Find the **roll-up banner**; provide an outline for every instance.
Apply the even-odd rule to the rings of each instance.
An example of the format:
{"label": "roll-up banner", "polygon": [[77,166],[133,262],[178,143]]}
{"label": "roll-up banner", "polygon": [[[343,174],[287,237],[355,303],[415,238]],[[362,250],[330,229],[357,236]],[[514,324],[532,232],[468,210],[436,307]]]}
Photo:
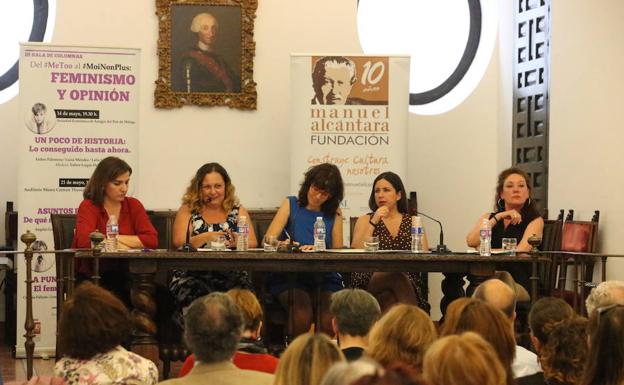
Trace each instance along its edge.
{"label": "roll-up banner", "polygon": [[303,173],[310,167],[320,163],[333,163],[340,168],[345,187],[345,198],[342,204],[344,223],[344,238],[347,245],[349,241],[349,217],[361,215],[370,211],[368,204],[374,178],[384,171],[396,171],[405,181],[407,166],[407,131],[410,61],[408,56],[321,55],[291,55],[291,192],[296,193],[303,178]]}
{"label": "roll-up banner", "polygon": [[[35,354],[39,356],[54,356],[57,311],[56,306],[55,258],[53,254],[36,254],[37,250],[53,250],[54,246],[50,214],[75,214],[82,197],[83,188],[99,161],[107,156],[117,156],[128,162],[133,169],[133,180],[137,178],[140,53],[140,49],[69,46],[29,43],[23,43],[21,47],[19,67],[20,114],[18,127],[19,133],[17,204],[19,213],[19,235],[30,229],[38,238],[33,245],[33,310],[35,321]],[[16,356],[25,357],[24,341],[25,301],[25,260],[21,255],[16,264],[18,271]]]}

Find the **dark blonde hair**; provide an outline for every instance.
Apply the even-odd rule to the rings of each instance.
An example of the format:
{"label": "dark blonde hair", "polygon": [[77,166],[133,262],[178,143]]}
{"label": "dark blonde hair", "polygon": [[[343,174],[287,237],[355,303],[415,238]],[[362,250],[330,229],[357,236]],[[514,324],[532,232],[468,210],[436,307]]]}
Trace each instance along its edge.
{"label": "dark blonde hair", "polygon": [[482,336],[485,340],[489,342],[497,353],[501,363],[507,374],[507,384],[511,385],[514,384],[513,373],[511,367],[513,361],[515,357],[516,346],[511,324],[509,320],[501,310],[497,309],[492,305],[477,299],[469,298],[461,298],[454,301],[448,306],[444,322],[442,326],[440,334],[444,336],[472,331]]}
{"label": "dark blonde hair", "polygon": [[101,160],[96,167],[83,192],[83,198],[90,200],[97,205],[101,205],[104,201],[106,185],[114,180],[121,175],[127,172],[132,173],[132,168],[122,159],[115,157],[108,157]]}
{"label": "dark blonde hair", "polygon": [[366,351],[369,356],[385,366],[397,361],[402,361],[418,369],[421,367],[425,351],[438,336],[434,325],[429,316],[421,309],[413,305],[399,304],[390,309],[373,327],[369,336],[369,344]]}
{"label": "dark blonde hair", "polygon": [[256,331],[259,326],[263,318],[263,313],[262,308],[256,296],[250,290],[233,288],[227,291],[226,294],[231,297],[242,312],[244,320],[244,330]]}
{"label": "dark blonde hair", "polygon": [[218,163],[206,163],[198,169],[195,175],[191,180],[182,199],[182,203],[190,208],[191,211],[200,212],[202,207],[201,204],[201,190],[204,177],[208,174],[214,172],[220,174],[224,181],[225,185],[225,198],[223,204],[223,208],[226,213],[231,211],[234,206],[238,203],[238,199],[235,194],[235,188],[225,168]]}
{"label": "dark blonde hair", "polygon": [[434,342],[425,355],[423,366],[423,374],[429,385],[504,385],[506,381],[506,372],[501,364],[496,352],[486,340],[476,333],[472,332],[465,332],[458,335],[445,336]]}
{"label": "dark blonde hair", "polygon": [[344,355],[337,346],[324,334],[319,333],[315,334],[304,334],[300,335],[292,342],[281,356],[275,375],[273,385],[319,385],[325,374],[334,363],[345,361]]}
{"label": "dark blonde hair", "polygon": [[58,331],[59,344],[62,352],[69,357],[79,359],[90,359],[97,354],[109,351],[122,343],[129,335],[131,322],[129,312],[121,301],[112,293],[86,280],[76,288],[71,298],[62,305]]}

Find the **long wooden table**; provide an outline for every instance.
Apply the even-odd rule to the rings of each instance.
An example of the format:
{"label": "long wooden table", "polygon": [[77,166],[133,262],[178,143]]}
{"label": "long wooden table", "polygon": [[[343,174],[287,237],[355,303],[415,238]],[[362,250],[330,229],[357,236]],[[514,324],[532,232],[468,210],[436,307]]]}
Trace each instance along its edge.
{"label": "long wooden table", "polygon": [[[174,269],[195,270],[239,270],[273,272],[325,272],[346,271],[369,272],[379,271],[392,272],[441,272],[446,274],[442,284],[443,299],[440,305],[444,308],[453,300],[464,295],[464,276],[469,280],[468,293],[472,292],[476,286],[493,275],[497,262],[533,263],[533,283],[532,298],[537,298],[537,263],[550,261],[548,258],[537,255],[520,254],[516,256],[498,255],[483,257],[477,254],[451,253],[442,255],[436,254],[417,254],[402,251],[366,253],[362,252],[287,253],[283,252],[268,253],[261,250],[255,250],[244,252],[227,251],[223,252],[201,252],[189,253],[169,251],[98,253],[97,259],[127,260],[133,280],[131,297],[135,330],[133,334],[132,350],[158,363],[158,342],[156,338],[157,327],[153,318],[156,313],[156,306],[154,276],[160,271],[169,271]],[[57,285],[61,299],[63,294],[70,295],[73,288],[73,254],[67,254],[66,262],[57,265],[59,281]],[[75,258],[94,258],[91,252],[82,252],[75,253]],[[98,270],[96,266],[94,277],[97,281]]]}

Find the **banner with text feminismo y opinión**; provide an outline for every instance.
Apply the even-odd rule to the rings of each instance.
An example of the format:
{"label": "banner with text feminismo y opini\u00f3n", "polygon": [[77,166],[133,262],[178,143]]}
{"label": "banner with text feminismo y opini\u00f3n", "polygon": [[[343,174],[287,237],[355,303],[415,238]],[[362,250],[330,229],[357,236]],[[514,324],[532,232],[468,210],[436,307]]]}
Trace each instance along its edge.
{"label": "banner with text feminismo y opini\u00f3n", "polygon": [[349,242],[349,217],[361,215],[370,211],[368,203],[374,177],[385,171],[397,172],[405,181],[407,165],[407,129],[410,61],[408,56],[331,55],[291,55],[291,192],[296,193],[303,178],[303,174],[309,167],[326,162],[339,166],[345,187],[345,198],[342,204],[344,237],[345,243]]}
{"label": "banner with text feminismo y opini\u00f3n", "polygon": [[[66,46],[30,43],[23,43],[21,47],[19,70],[20,84],[19,130],[18,187],[17,201],[19,214],[19,234],[29,230],[36,235],[35,250],[53,250],[54,246],[50,217],[52,213],[75,214],[82,197],[83,188],[98,162],[108,156],[117,156],[125,160],[133,167],[135,180],[138,167],[138,138],[140,49]],[[35,251],[33,262],[33,310],[35,321],[36,355],[51,355],[55,354],[56,312],[55,258],[53,254],[39,254]],[[24,357],[25,283],[25,264],[22,256],[18,262],[17,324],[16,355]]]}

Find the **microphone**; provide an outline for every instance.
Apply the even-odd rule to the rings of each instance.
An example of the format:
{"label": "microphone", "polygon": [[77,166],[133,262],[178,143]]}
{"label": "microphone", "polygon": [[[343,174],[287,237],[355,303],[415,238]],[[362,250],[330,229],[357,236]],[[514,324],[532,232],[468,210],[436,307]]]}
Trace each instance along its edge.
{"label": "microphone", "polygon": [[444,243],[444,239],[443,228],[442,223],[438,220],[418,210],[417,214],[425,217],[439,224],[440,228],[439,238],[439,242],[437,246],[436,247],[436,252],[439,254],[447,253],[450,252],[450,251]]}

